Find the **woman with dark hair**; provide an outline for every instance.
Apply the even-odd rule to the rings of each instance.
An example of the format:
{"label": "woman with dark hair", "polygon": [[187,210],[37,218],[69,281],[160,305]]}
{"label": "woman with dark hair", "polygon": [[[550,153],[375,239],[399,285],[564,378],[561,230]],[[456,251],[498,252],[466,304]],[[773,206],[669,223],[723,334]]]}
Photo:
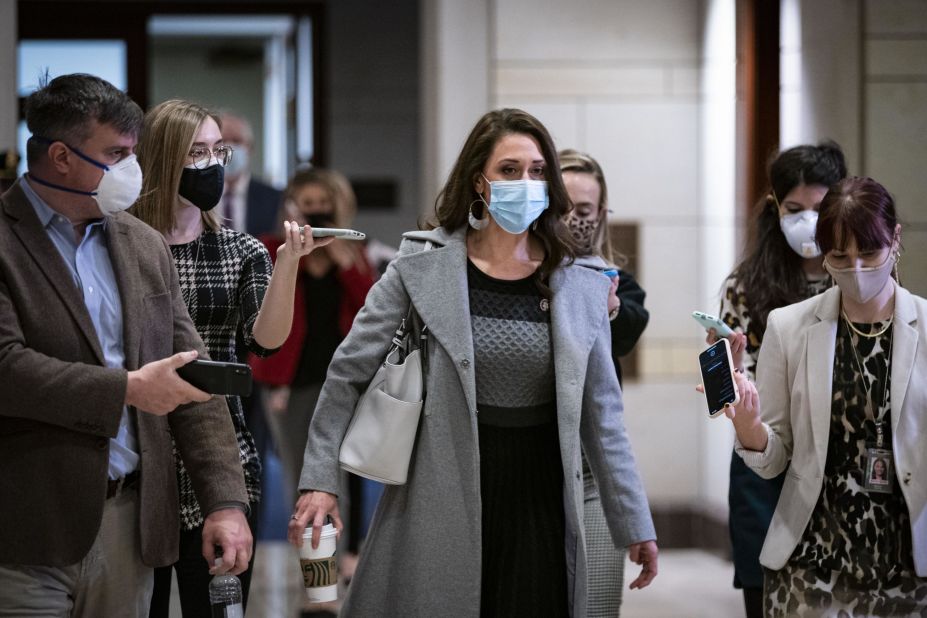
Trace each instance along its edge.
{"label": "woman with dark hair", "polygon": [[[836,143],[827,141],[817,145],[800,145],[781,152],[771,163],[769,169],[769,189],[756,206],[750,245],[747,255],[726,280],[722,296],[720,316],[736,334],[730,337],[735,366],[745,372],[749,379],[754,379],[760,347],[765,333],[767,316],[771,310],[806,299],[827,289],[832,284],[823,267],[823,258],[814,242],[818,206],[830,186],[846,176],[846,166],[843,153]],[[782,486],[783,478],[764,480],[748,468],[740,458],[732,454],[729,491],[729,524],[735,568],[734,586],[743,589],[746,614],[749,618],[762,617],[763,574],[759,562],[759,554]],[[708,342],[715,343],[715,332],[710,330]]]}
{"label": "woman with dark hair", "polygon": [[[897,266],[901,249],[901,230],[891,195],[870,178],[849,178],[832,187],[821,203],[816,238],[836,286],[815,297],[771,312],[759,359],[757,387],[740,374],[736,376],[742,402],[728,412],[737,434],[736,452],[763,478],[787,474],[760,558],[766,572],[764,599],[766,616],[927,616],[927,505],[927,434],[924,430],[924,411],[927,407],[927,347],[927,301],[908,292],[897,281]],[[872,482],[870,470],[880,458],[886,463],[887,480]]]}
{"label": "woman with dark hair", "polygon": [[[649,313],[644,307],[645,293],[624,266],[628,259],[612,248],[608,230],[608,196],[604,174],[598,162],[589,155],[571,148],[559,152],[560,169],[573,208],[565,220],[577,246],[577,256],[582,262],[605,273],[614,269],[606,307],[612,344],[612,357],[619,383],[622,379],[619,358],[629,353],[640,337],[649,319]],[[596,481],[584,457],[583,466],[585,497],[584,525],[587,543],[587,564],[589,584],[587,618],[601,618],[619,616],[622,599],[623,575],[625,552],[613,543],[602,508]]]}
{"label": "woman with dark hair", "polygon": [[505,109],[486,113],[472,130],[437,201],[432,230],[406,233],[399,255],[372,289],[348,336],[335,354],[312,421],[300,483],[301,496],[290,524],[290,541],[300,546],[305,527],[311,525],[314,546],[327,515],[341,528],[338,506],[339,448],[359,398],[386,355],[393,333],[412,305],[427,330],[426,397],[406,485],[388,485],[380,501],[343,609],[349,615],[561,616],[586,614],[586,564],[583,522],[582,446],[601,488],[604,511],[616,546],[629,547],[630,558],[644,567],[631,588],[646,587],[656,574],[657,549],[652,521],[622,419],[621,393],[611,359],[605,307],[610,281],[597,270],[570,263],[575,249],[563,220],[570,207],[551,137],[539,121],[521,110]]}

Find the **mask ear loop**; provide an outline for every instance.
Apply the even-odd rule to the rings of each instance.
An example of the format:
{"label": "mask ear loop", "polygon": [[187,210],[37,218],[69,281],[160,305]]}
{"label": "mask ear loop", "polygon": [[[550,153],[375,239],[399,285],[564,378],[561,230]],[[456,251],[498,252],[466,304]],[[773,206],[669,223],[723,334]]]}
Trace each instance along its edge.
{"label": "mask ear loop", "polygon": [[899,285],[901,284],[900,279],[899,269],[898,265],[900,261],[901,253],[900,248],[896,248],[894,251],[894,256],[895,260],[893,266],[893,276],[897,284]]}
{"label": "mask ear loop", "polygon": [[777,216],[779,216],[780,204],[774,189],[770,189],[770,191],[766,197],[767,204],[772,204],[775,208]]}

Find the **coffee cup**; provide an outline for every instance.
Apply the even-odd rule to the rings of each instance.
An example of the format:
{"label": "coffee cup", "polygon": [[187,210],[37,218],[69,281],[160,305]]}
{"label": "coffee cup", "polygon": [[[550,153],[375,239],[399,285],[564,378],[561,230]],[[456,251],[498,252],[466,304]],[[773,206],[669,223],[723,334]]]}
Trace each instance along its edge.
{"label": "coffee cup", "polygon": [[303,543],[300,549],[300,560],[301,570],[308,599],[312,603],[317,603],[333,601],[337,599],[337,569],[336,552],[337,530],[332,524],[327,524],[322,527],[318,547],[314,550],[311,545],[312,528],[306,528],[303,534]]}

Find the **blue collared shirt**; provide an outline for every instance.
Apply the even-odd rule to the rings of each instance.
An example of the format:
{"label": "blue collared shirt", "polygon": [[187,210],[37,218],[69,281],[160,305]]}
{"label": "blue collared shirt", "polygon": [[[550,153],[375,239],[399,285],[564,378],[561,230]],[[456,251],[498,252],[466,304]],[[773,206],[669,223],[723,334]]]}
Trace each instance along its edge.
{"label": "blue collared shirt", "polygon": [[[20,184],[48,235],[56,247],[72,275],[75,285],[81,290],[86,308],[89,313],[108,367],[125,368],[122,304],[109,253],[105,231],[105,219],[90,223],[85,228],[83,238],[78,240],[70,221],[49,207],[35,192],[26,178]],[[138,444],[136,429],[126,407],[124,406],[117,436],[110,439],[109,460],[109,478],[114,479],[121,477],[137,469],[139,461]]]}

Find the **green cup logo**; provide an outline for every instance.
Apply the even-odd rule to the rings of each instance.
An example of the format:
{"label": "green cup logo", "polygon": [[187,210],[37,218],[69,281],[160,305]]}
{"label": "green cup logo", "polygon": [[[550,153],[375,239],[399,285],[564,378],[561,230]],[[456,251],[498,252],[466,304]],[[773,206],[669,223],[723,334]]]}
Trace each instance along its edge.
{"label": "green cup logo", "polygon": [[324,587],[337,584],[337,566],[335,556],[317,559],[300,559],[301,568],[303,576],[305,587],[309,588]]}

